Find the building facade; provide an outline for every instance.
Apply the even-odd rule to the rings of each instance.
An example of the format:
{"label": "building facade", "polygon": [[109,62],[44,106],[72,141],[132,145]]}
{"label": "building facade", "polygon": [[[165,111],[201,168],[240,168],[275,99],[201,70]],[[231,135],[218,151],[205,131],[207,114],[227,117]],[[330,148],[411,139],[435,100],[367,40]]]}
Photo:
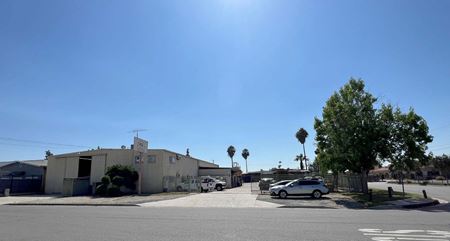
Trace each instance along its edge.
{"label": "building facade", "polygon": [[100,182],[109,167],[117,164],[130,166],[140,173],[142,173],[142,184],[141,189],[143,193],[157,193],[165,191],[175,191],[178,183],[184,182],[182,180],[198,177],[199,167],[218,167],[218,165],[201,160],[164,149],[149,149],[147,153],[142,156],[142,160],[139,162],[140,154],[131,149],[100,149],[50,156],[48,160],[45,190],[46,194],[60,194],[64,192],[65,181],[69,180],[80,179],[87,180],[90,191],[94,190],[96,183]]}

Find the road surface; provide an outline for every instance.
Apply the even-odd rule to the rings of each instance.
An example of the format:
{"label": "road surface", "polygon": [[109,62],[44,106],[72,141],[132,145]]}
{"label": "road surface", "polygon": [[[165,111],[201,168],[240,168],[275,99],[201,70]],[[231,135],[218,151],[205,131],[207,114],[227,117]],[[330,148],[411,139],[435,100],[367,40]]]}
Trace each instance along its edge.
{"label": "road surface", "polygon": [[0,206],[0,241],[43,240],[47,241],[120,240],[153,240],[164,241],[191,240],[220,241],[231,240],[235,241],[244,240],[272,241],[297,240],[376,240],[415,240],[450,240],[450,213],[443,211],[434,212],[410,210],[358,210],[336,209],[311,209],[299,208],[295,209],[277,208],[270,209],[250,208],[147,208],[137,207],[87,207],[65,206]]}

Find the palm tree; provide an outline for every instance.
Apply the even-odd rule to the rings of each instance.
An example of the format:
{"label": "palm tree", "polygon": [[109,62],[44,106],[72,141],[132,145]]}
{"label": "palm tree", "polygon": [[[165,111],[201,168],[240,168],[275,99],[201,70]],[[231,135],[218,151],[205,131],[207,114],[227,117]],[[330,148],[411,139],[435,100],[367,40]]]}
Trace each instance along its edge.
{"label": "palm tree", "polygon": [[294,161],[298,161],[299,163],[299,167],[302,171],[304,169],[303,162],[302,162],[304,158],[303,159],[303,154],[299,154],[301,155],[297,155],[295,159],[294,160]]}
{"label": "palm tree", "polygon": [[305,129],[301,128],[297,131],[296,136],[297,140],[303,145],[303,150],[304,154],[303,157],[305,161],[305,164],[307,170],[306,158],[305,144],[304,146],[304,144],[307,137],[308,137],[308,133]]}
{"label": "palm tree", "polygon": [[230,145],[227,150],[228,156],[230,157],[231,161],[231,168],[233,168],[233,157],[236,151],[234,146]]}
{"label": "palm tree", "polygon": [[250,154],[248,150],[249,149],[243,149],[242,153],[242,157],[245,159],[246,163],[246,173],[248,173],[248,170],[247,159]]}

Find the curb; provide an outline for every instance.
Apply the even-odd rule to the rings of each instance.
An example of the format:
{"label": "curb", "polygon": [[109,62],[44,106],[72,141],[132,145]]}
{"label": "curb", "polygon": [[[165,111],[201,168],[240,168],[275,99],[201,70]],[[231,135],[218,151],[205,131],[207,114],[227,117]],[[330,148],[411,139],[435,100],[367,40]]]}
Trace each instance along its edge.
{"label": "curb", "polygon": [[401,205],[402,208],[406,208],[409,209],[425,207],[430,206],[436,205],[440,203],[438,200],[433,199],[428,202],[427,202],[412,204]]}
{"label": "curb", "polygon": [[8,203],[10,204],[5,204],[3,205],[16,206],[107,206],[111,207],[112,206],[131,207],[139,207],[139,205],[135,204],[88,204],[84,203],[76,204],[72,204],[54,203],[55,204],[47,203]]}
{"label": "curb", "polygon": [[281,206],[276,208],[283,208],[287,209],[294,208],[304,208],[319,209],[340,209],[335,207],[318,206],[317,206]]}

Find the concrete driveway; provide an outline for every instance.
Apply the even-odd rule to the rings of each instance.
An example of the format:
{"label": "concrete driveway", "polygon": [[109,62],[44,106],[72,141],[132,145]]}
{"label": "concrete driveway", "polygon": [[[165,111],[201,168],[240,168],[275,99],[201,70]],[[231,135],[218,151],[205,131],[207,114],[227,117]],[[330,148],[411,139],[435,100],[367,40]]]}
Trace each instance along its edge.
{"label": "concrete driveway", "polygon": [[273,203],[257,200],[257,194],[252,194],[250,184],[244,183],[243,187],[239,187],[231,189],[226,189],[223,191],[216,191],[207,193],[193,194],[185,197],[169,200],[145,203],[139,204],[139,206],[146,207],[209,207],[232,208],[275,208],[281,206],[281,205]]}

